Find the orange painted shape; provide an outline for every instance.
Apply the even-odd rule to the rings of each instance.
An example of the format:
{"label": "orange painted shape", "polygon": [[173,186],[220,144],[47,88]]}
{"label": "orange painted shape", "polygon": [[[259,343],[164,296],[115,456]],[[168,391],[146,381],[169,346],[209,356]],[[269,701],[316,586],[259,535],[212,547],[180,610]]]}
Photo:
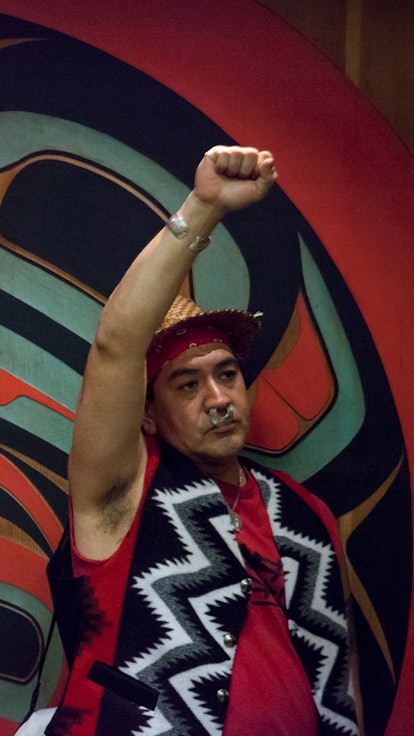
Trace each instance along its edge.
{"label": "orange painted shape", "polygon": [[34,552],[10,540],[0,538],[1,582],[21,589],[32,595],[40,601],[50,610],[52,610],[52,601],[46,574],[45,571],[46,564],[45,559]]}
{"label": "orange painted shape", "polygon": [[298,438],[300,432],[299,417],[307,422],[314,420],[321,415],[329,404],[334,390],[333,381],[326,358],[321,347],[318,336],[314,328],[303,296],[299,294],[295,309],[299,324],[299,332],[296,342],[282,364],[275,368],[263,369],[256,382],[257,395],[251,412],[250,427],[247,444],[251,446],[278,452],[285,450]]}
{"label": "orange painted shape", "polygon": [[39,528],[52,548],[55,549],[60,539],[62,532],[62,525],[48,504],[38,490],[20,470],[10,461],[4,456],[0,454],[0,482],[2,486],[28,513]]}
{"label": "orange painted shape", "polygon": [[333,383],[325,356],[321,347],[318,336],[313,327],[303,296],[299,295],[296,307],[296,312],[299,318],[300,328],[298,339],[292,350],[280,367],[272,370],[264,369],[263,374],[264,378],[294,411],[305,420],[309,421],[316,418],[324,409],[330,400],[333,390]]}
{"label": "orange painted shape", "polygon": [[0,369],[0,405],[5,405],[15,400],[20,397],[26,397],[36,402],[45,406],[62,415],[72,421],[75,419],[75,413],[68,409],[45,394],[18,378],[3,369]]}
{"label": "orange painted shape", "polygon": [[298,437],[299,427],[297,419],[273,388],[264,380],[261,373],[256,382],[257,395],[250,414],[250,429],[247,439],[247,445],[275,451],[280,451],[286,448]]}

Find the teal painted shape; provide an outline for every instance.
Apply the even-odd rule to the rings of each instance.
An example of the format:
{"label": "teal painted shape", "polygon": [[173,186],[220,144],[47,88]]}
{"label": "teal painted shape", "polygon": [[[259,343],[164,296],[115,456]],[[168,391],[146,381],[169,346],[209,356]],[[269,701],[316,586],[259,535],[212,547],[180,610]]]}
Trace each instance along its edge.
{"label": "teal painted shape", "polygon": [[365,405],[364,396],[356,363],[348,340],[346,336],[334,304],[322,277],[303,239],[299,236],[303,275],[306,293],[315,319],[319,327],[338,382],[338,395],[334,404],[326,415],[299,444],[283,455],[272,456],[247,450],[245,454],[272,469],[278,469],[289,474],[299,482],[303,482],[320,470],[343,450],[353,439],[363,424],[365,416]]}
{"label": "teal painted shape", "polygon": [[92,298],[65,282],[44,270],[12,253],[5,249],[0,249],[0,288],[12,296],[35,309],[90,343],[94,337],[102,306]]}
{"label": "teal painted shape", "polygon": [[[0,325],[0,367],[75,413],[81,381],[81,376],[64,363],[28,340]],[[13,424],[48,442],[53,446],[67,453],[70,450],[73,426],[71,421],[57,412],[26,397],[22,397],[0,407],[0,417]]]}
{"label": "teal painted shape", "polygon": [[29,432],[35,436],[47,442],[52,446],[68,454],[71,446],[73,423],[68,419],[48,408],[28,398],[23,397],[17,399],[9,404],[0,408],[0,417],[14,425]]}
{"label": "teal painted shape", "polygon": [[[168,211],[175,211],[188,194],[188,189],[178,180],[148,158],[106,135],[73,122],[31,113],[7,112],[0,114],[0,166],[5,167],[37,151],[56,150],[84,157],[93,163],[103,165],[147,191]],[[92,298],[34,264],[3,248],[0,252],[0,288],[90,343],[94,337],[102,306]],[[213,244],[201,256],[194,270],[193,281],[197,301],[207,309],[223,307],[246,308],[249,298],[249,278],[245,262],[237,246],[225,227],[221,225],[215,230]],[[2,368],[32,386],[70,410],[75,412],[81,377],[56,358],[24,338],[0,326],[0,364]],[[0,416],[13,424],[26,430],[66,453],[71,448],[72,422],[50,409],[22,396],[6,406],[0,407]]]}
{"label": "teal painted shape", "polygon": [[[2,680],[0,690],[0,712],[2,718],[18,723],[28,710],[35,682],[36,675],[32,681],[24,685]],[[35,597],[22,589],[0,581],[0,599],[12,604],[29,613],[37,622],[41,629],[45,643],[46,641],[51,620],[51,612]],[[56,628],[53,635],[48,655],[45,664],[42,679],[42,684],[39,697],[38,708],[47,707],[59,681],[63,664],[63,650],[58,633]]]}
{"label": "teal painted shape", "polygon": [[57,358],[25,338],[0,325],[0,343],[1,347],[0,360],[0,367],[27,383],[70,410],[75,412],[81,380],[81,376],[74,370]]}
{"label": "teal painted shape", "polygon": [[250,279],[246,264],[238,247],[237,254],[233,248],[223,247],[223,243],[218,241],[215,229],[212,239],[211,245],[198,256],[192,267],[194,294],[195,301],[207,310],[220,309],[247,309],[249,304],[250,288]]}
{"label": "teal painted shape", "polygon": [[[169,212],[175,212],[189,194],[189,189],[171,174],[145,156],[105,134],[70,121],[33,113],[19,112],[2,112],[0,116],[0,167],[9,166],[20,159],[38,151],[55,150],[84,157],[92,163],[104,166],[126,178],[147,192]],[[250,281],[247,266],[237,245],[223,224],[219,224],[215,230],[211,246],[204,252],[194,268],[194,288],[197,301],[206,309],[217,308],[221,306],[244,309],[249,303]]]}

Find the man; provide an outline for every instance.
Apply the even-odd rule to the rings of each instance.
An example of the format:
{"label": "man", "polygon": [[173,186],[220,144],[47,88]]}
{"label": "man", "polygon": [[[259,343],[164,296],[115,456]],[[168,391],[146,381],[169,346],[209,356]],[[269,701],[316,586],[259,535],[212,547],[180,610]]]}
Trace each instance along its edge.
{"label": "man", "polygon": [[248,353],[259,325],[256,316],[233,310],[205,313],[177,294],[199,251],[208,245],[210,234],[228,211],[242,208],[266,196],[275,179],[272,154],[251,148],[217,146],[206,153],[196,172],[194,188],[180,209],[134,261],[104,307],[95,339],[90,351],[79,400],[69,464],[71,503],[71,541],[65,536],[49,568],[57,618],[71,673],[63,701],[46,729],[47,736],[124,736],[135,733],[180,736],[316,736],[320,734],[356,734],[352,699],[348,691],[347,638],[338,568],[335,559],[336,538],[333,520],[323,504],[287,478],[269,472],[239,458],[248,429],[249,406],[240,364]]}

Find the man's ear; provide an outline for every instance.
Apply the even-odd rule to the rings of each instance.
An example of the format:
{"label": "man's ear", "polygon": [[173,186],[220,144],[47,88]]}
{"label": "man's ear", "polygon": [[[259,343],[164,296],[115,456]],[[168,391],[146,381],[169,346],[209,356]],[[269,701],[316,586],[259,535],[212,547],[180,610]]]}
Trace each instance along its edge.
{"label": "man's ear", "polygon": [[145,408],[142,423],[142,428],[145,434],[152,436],[157,435],[157,429],[156,424],[151,412],[151,407],[150,402],[146,401]]}

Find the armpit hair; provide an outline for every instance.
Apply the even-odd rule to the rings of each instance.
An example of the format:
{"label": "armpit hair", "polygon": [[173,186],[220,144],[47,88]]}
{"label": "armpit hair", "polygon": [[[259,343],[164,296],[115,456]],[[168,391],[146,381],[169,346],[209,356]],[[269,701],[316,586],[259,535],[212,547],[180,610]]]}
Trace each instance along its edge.
{"label": "armpit hair", "polygon": [[130,484],[126,482],[121,485],[115,485],[110,488],[101,500],[99,506],[101,514],[101,526],[106,533],[115,533],[121,522],[125,521],[126,516],[132,518],[133,514],[133,506],[129,496]]}

